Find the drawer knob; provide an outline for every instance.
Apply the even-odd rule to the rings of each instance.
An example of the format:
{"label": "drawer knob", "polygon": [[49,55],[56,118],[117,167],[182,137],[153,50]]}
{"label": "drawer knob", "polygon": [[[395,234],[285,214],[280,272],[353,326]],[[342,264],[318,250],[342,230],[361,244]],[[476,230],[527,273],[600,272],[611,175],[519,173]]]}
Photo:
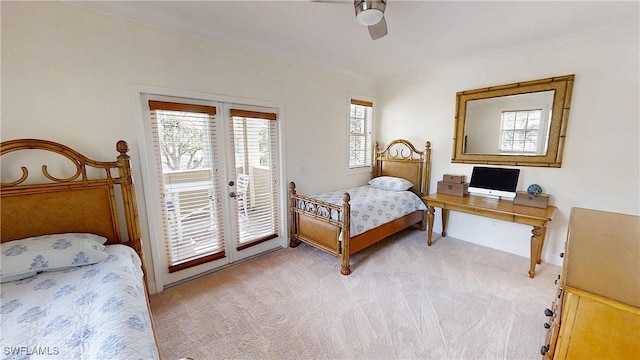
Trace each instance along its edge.
{"label": "drawer knob", "polygon": [[541,355],[546,355],[549,350],[549,345],[546,345],[541,347],[541,352],[540,350]]}
{"label": "drawer knob", "polygon": [[549,309],[545,309],[544,312],[544,314],[548,317],[549,317],[553,316],[553,312]]}
{"label": "drawer knob", "polygon": [[559,256],[561,257],[559,258],[562,258],[564,257],[564,252],[563,252],[562,253],[561,252]]}
{"label": "drawer knob", "polygon": [[544,328],[548,329],[552,326],[548,323],[545,323],[544,326]]}

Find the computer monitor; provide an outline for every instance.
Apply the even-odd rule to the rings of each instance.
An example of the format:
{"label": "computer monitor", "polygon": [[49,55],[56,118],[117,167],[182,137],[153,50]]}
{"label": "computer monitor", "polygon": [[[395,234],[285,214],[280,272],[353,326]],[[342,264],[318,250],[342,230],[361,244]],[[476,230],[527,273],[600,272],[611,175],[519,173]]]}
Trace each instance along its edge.
{"label": "computer monitor", "polygon": [[478,195],[493,199],[497,199],[504,198],[512,201],[515,197],[520,169],[515,169],[484,167],[474,166],[468,190],[471,195]]}

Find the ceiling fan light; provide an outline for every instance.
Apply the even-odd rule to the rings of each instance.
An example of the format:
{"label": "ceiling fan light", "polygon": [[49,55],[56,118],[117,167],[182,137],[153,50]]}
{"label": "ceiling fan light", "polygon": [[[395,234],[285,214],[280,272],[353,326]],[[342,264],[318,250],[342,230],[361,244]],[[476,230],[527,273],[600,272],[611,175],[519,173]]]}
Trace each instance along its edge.
{"label": "ceiling fan light", "polygon": [[370,9],[362,10],[357,13],[356,17],[359,22],[364,25],[368,26],[377,24],[383,17],[383,12],[377,9],[371,8]]}

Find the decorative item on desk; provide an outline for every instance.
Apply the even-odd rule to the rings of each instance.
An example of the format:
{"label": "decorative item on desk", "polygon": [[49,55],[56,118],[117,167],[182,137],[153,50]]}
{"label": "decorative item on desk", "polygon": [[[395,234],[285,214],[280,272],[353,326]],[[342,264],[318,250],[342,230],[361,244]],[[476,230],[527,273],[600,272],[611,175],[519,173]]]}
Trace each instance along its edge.
{"label": "decorative item on desk", "polygon": [[445,174],[443,175],[443,179],[442,181],[450,183],[456,183],[460,184],[465,182],[465,175],[459,175]]}
{"label": "decorative item on desk", "polygon": [[465,175],[455,175],[445,174],[442,181],[438,181],[437,186],[437,193],[442,194],[457,196],[463,197],[469,193],[468,190],[469,183],[464,183]]}
{"label": "decorative item on desk", "polygon": [[532,184],[527,188],[527,192],[532,195],[536,196],[542,193],[542,189],[540,185],[536,184]]}
{"label": "decorative item on desk", "polygon": [[540,185],[536,184],[532,184],[528,187],[526,192],[517,192],[514,201],[514,205],[521,205],[539,208],[547,208],[549,205],[549,195],[545,194],[542,194],[542,189]]}
{"label": "decorative item on desk", "polygon": [[470,183],[455,183],[443,181],[438,181],[437,186],[437,193],[441,194],[457,196],[463,197],[469,194],[468,188]]}

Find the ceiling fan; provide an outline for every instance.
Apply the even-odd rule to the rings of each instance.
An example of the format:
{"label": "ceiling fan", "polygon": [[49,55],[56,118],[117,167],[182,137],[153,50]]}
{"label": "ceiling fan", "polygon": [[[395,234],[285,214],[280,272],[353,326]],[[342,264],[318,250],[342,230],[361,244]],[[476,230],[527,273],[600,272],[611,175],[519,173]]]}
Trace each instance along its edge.
{"label": "ceiling fan", "polygon": [[[384,17],[384,13],[387,1],[385,0],[354,0],[354,8],[357,21],[361,24],[367,26],[371,37],[374,41],[388,34],[386,21]],[[314,0],[314,2],[329,3],[345,3],[341,1],[327,0]]]}
{"label": "ceiling fan", "polygon": [[367,26],[372,39],[376,40],[388,34],[386,21],[384,17],[384,13],[386,6],[386,0],[355,0],[354,3],[355,12],[357,20],[362,24]]}

